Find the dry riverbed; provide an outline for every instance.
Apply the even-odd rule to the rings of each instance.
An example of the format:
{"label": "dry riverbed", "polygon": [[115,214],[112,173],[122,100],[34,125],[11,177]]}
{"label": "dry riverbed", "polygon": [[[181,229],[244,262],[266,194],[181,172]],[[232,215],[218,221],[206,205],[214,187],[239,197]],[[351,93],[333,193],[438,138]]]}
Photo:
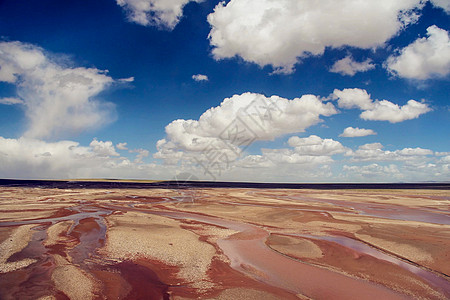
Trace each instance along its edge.
{"label": "dry riverbed", "polygon": [[0,187],[0,299],[278,299],[404,299],[412,297],[426,299],[450,299],[450,192],[445,190],[308,190],[223,188],[197,189],[69,189]]}

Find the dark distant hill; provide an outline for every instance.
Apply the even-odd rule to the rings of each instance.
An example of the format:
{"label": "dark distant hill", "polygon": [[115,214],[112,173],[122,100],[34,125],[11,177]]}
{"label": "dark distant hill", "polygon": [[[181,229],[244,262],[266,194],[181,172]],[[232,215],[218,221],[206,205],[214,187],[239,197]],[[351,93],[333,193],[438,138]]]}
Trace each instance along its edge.
{"label": "dark distant hill", "polygon": [[341,189],[437,189],[450,190],[450,183],[437,183],[433,182],[429,183],[270,183],[248,182],[229,182],[207,181],[165,181],[115,180],[107,179],[103,180],[99,179],[91,180],[27,180],[5,179],[0,179],[0,186],[29,187],[54,188],[62,189],[79,188],[96,188],[103,189],[126,188],[134,188],[138,189],[147,188],[168,188],[172,189],[183,188],[262,188],[285,189],[320,189],[324,190]]}

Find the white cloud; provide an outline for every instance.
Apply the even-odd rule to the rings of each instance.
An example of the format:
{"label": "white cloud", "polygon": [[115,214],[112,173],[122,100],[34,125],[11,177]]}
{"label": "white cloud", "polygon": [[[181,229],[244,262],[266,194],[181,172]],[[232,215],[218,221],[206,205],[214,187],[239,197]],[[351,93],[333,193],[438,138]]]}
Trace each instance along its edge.
{"label": "white cloud", "polygon": [[289,149],[263,149],[262,151],[263,155],[273,162],[278,165],[281,164],[296,164],[309,165],[328,164],[333,162],[333,160],[330,156],[322,155],[304,155],[297,153],[293,150]]}
{"label": "white cloud", "polygon": [[306,138],[302,138],[295,136],[289,138],[288,142],[289,146],[294,147],[295,152],[302,155],[322,156],[325,155],[330,156],[332,155],[346,152],[346,148],[339,142],[332,139],[323,139],[316,135],[312,135]]}
{"label": "white cloud", "polygon": [[182,16],[184,6],[190,2],[201,2],[204,0],[116,0],[117,4],[125,9],[128,15],[129,20],[138,24],[145,26],[155,26],[166,29],[172,30],[179,22]]}
{"label": "white cloud", "polygon": [[121,143],[119,143],[116,145],[117,149],[122,150],[128,150],[127,145],[127,143],[125,142]]}
{"label": "white cloud", "polygon": [[388,121],[392,123],[396,123],[417,118],[421,115],[430,111],[432,111],[426,103],[418,102],[414,100],[409,100],[406,105],[400,106],[398,105],[386,100],[377,100],[373,101],[366,90],[354,88],[355,89],[334,90],[331,98],[338,99],[338,107],[347,109],[354,108],[358,108],[364,111],[359,115],[362,119],[367,120]]}
{"label": "white cloud", "polygon": [[435,152],[435,155],[438,156],[450,156],[450,152]]}
{"label": "white cloud", "polygon": [[445,156],[440,159],[440,162],[450,164],[450,155],[447,155]]}
{"label": "white cloud", "polygon": [[0,98],[0,104],[9,105],[19,104],[23,104],[24,102],[24,101],[18,98],[6,97],[2,98]]}
{"label": "white cloud", "polygon": [[129,78],[124,78],[117,80],[120,82],[125,83],[129,83],[134,81],[134,77],[127,77]]}
{"label": "white cloud", "polygon": [[393,164],[383,166],[375,163],[369,165],[359,166],[354,165],[352,166],[344,165],[342,170],[348,174],[346,175],[351,175],[352,177],[368,179],[377,179],[381,181],[388,182],[393,180],[391,179],[399,179],[403,177],[403,176],[399,169],[397,165]]}
{"label": "white cloud", "polygon": [[199,120],[175,120],[166,126],[167,138],[159,141],[157,145],[158,152],[153,157],[163,159],[167,162],[175,163],[188,152],[204,152],[209,148],[219,149],[223,152],[236,157],[236,153],[239,153],[241,148],[256,140],[271,140],[285,134],[302,132],[308,127],[321,122],[320,115],[329,116],[337,113],[331,102],[324,103],[315,95],[306,95],[290,100],[276,96],[266,97],[260,94],[252,93],[245,93],[227,98],[218,106],[208,110],[200,116]]}
{"label": "white cloud", "polygon": [[389,72],[403,78],[423,80],[436,77],[446,77],[450,72],[450,41],[448,32],[434,25],[427,28],[427,37],[419,38],[411,44],[400,50],[398,55],[389,57],[385,65]]}
{"label": "white cloud", "polygon": [[362,137],[372,135],[376,135],[376,132],[371,129],[366,129],[355,127],[357,128],[350,127],[348,127],[344,129],[343,133],[338,136],[343,137]]}
{"label": "white cloud", "polygon": [[148,151],[144,149],[139,149],[135,151],[138,155],[135,161],[131,161],[127,158],[118,156],[111,141],[101,141],[94,139],[89,146],[82,146],[78,142],[65,140],[56,142],[50,142],[22,137],[18,139],[9,139],[0,137],[0,178],[68,179],[73,178],[116,178],[169,179],[183,169],[167,166],[163,168],[159,165],[142,163],[142,158],[148,155]]}
{"label": "white cloud", "polygon": [[[288,142],[291,147],[284,149],[263,149],[261,154],[245,156],[233,163],[227,168],[223,169],[219,180],[246,180],[250,178],[255,181],[290,182],[308,181],[312,182],[349,181],[382,181],[389,182],[401,180],[405,181],[450,180],[450,156],[433,156],[433,151],[420,148],[407,148],[384,152],[382,145],[378,143],[362,145],[353,153],[339,142],[314,136],[304,138],[292,137]],[[200,166],[192,164],[169,166],[142,162],[142,158],[148,156],[148,151],[144,149],[137,149],[130,152],[137,153],[135,161],[117,155],[112,142],[94,139],[87,147],[73,141],[47,142],[29,138],[9,139],[0,137],[0,178],[125,178],[170,179],[182,172],[193,174],[200,179],[211,179]],[[337,169],[342,161],[333,159],[336,154],[344,154],[352,159],[344,161],[346,166],[341,170]],[[368,162],[367,166],[360,166],[360,162]],[[335,171],[330,167],[333,163]],[[360,150],[366,150],[365,154]]]}
{"label": "white cloud", "polygon": [[335,89],[333,93],[333,98],[338,100],[338,107],[347,109],[358,108],[364,110],[368,110],[373,108],[373,103],[370,96],[365,89],[352,88],[354,89],[346,89],[342,90]]}
{"label": "white cloud", "polygon": [[208,81],[209,79],[207,75],[199,74],[195,74],[197,75],[192,75],[192,79],[196,81]]}
{"label": "white cloud", "polygon": [[388,151],[382,150],[383,146],[379,143],[373,143],[360,146],[356,151],[346,153],[346,155],[351,156],[354,161],[411,161],[411,162],[425,159],[429,156],[434,155],[433,151],[428,149],[424,149],[419,147],[415,148],[406,148],[392,151],[386,150]]}
{"label": "white cloud", "polygon": [[[50,143],[35,139],[24,138],[14,139],[7,139],[0,136],[0,177],[5,178],[68,178],[86,175],[96,170],[107,168],[107,164],[111,162],[111,158],[108,154],[116,155],[111,147],[111,142],[104,142],[93,140],[89,147],[84,147],[73,141],[62,141]],[[116,157],[113,161],[119,160]]]}
{"label": "white cloud", "polygon": [[237,161],[235,165],[238,167],[243,168],[247,168],[251,169],[258,168],[269,168],[274,167],[277,165],[275,163],[267,158],[267,156],[261,155],[248,155]]}
{"label": "white cloud", "polygon": [[398,105],[386,100],[377,101],[374,102],[374,108],[369,110],[363,111],[360,116],[362,119],[369,120],[388,121],[392,123],[396,123],[417,118],[421,115],[431,110],[427,104],[418,102],[414,100],[409,100],[406,105],[400,106]]}
{"label": "white cloud", "polygon": [[296,164],[309,165],[328,164],[333,162],[332,155],[344,153],[349,150],[339,142],[331,139],[322,139],[320,136],[312,135],[305,138],[294,136],[288,139],[288,145],[294,149],[262,149],[263,157],[265,157],[276,165],[281,164]]}
{"label": "white cloud", "polygon": [[370,143],[359,146],[359,149],[364,150],[373,150],[382,149],[383,147],[383,145],[381,143],[377,142],[375,143]]}
{"label": "white cloud", "polygon": [[362,62],[357,62],[353,60],[352,56],[349,55],[344,58],[335,62],[329,72],[338,73],[342,75],[354,76],[357,72],[365,72],[375,68],[375,65],[371,63],[371,59],[368,59]]}
{"label": "white cloud", "polygon": [[311,55],[321,55],[326,47],[337,48],[348,46],[367,49],[381,46],[403,28],[409,24],[417,21],[418,17],[416,9],[423,7],[423,0],[385,0],[373,1],[343,0],[339,1],[329,0],[318,1],[302,0],[232,0],[228,2],[220,2],[208,17],[208,21],[211,26],[210,37],[210,44],[214,47],[212,52],[216,60],[238,56],[246,61],[255,63],[262,67],[270,64],[276,73],[293,73],[294,66],[301,58]]}
{"label": "white cloud", "polygon": [[447,14],[450,14],[450,1],[446,0],[431,0],[431,2],[434,6],[442,8]]}
{"label": "white cloud", "polygon": [[106,75],[106,71],[99,70],[94,68],[85,68],[81,67],[75,68],[67,67],[59,64],[46,55],[42,49],[32,45],[19,42],[0,42],[0,81],[8,82],[16,85],[18,98],[22,99],[28,123],[28,129],[24,135],[33,138],[51,138],[74,134],[106,124],[114,120],[114,107],[112,103],[99,101],[94,98],[114,82],[112,78]]}
{"label": "white cloud", "polygon": [[107,141],[105,142],[94,139],[89,145],[93,152],[98,155],[101,156],[119,156],[119,155],[116,151],[111,141]]}
{"label": "white cloud", "polygon": [[148,157],[150,153],[149,152],[149,151],[145,149],[139,148],[140,149],[129,150],[130,153],[137,153],[136,157],[134,161],[136,163],[143,163],[143,158]]}

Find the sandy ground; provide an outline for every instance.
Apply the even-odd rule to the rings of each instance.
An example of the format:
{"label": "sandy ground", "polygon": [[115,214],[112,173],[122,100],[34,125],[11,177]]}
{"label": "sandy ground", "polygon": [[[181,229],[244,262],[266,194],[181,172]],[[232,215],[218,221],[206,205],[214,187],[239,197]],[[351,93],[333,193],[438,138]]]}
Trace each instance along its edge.
{"label": "sandy ground", "polygon": [[31,228],[35,226],[31,225],[23,225],[13,230],[10,236],[3,241],[0,245],[0,273],[6,273],[10,272],[26,267],[35,262],[35,260],[28,258],[23,259],[18,261],[8,262],[8,259],[14,254],[20,251],[26,247],[31,239],[32,235]]}
{"label": "sandy ground", "polygon": [[400,299],[405,298],[450,299],[450,192],[445,190],[306,190],[220,188],[175,190],[167,189],[59,189],[0,187],[0,299],[99,299],[310,299]]}

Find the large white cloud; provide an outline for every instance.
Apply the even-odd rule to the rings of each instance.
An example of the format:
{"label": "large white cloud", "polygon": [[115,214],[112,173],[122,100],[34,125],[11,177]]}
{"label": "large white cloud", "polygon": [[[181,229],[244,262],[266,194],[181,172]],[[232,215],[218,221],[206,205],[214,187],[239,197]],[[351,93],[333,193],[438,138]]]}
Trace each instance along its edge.
{"label": "large white cloud", "polygon": [[66,140],[55,142],[46,142],[41,140],[22,137],[18,139],[11,139],[0,137],[0,178],[34,178],[38,179],[47,178],[95,178],[99,177],[104,178],[159,178],[169,178],[177,170],[171,170],[166,173],[159,166],[152,164],[146,164],[142,162],[146,150],[139,149],[138,153],[134,162],[130,161],[128,158],[119,156],[111,141],[102,141],[95,139],[87,146],[82,146],[78,142]]}
{"label": "large white cloud", "polygon": [[444,77],[450,73],[450,40],[448,31],[441,29],[434,25],[427,28],[427,37],[419,38],[411,44],[400,50],[398,55],[390,56],[386,63],[386,67],[390,72],[403,78],[424,80],[435,77]]}
{"label": "large white cloud", "polygon": [[131,21],[144,26],[156,26],[167,29],[173,29],[179,22],[182,16],[184,6],[190,2],[201,2],[204,0],[116,0],[117,4],[124,8],[128,12],[128,17]]}
{"label": "large white cloud", "polygon": [[377,100],[373,101],[367,91],[362,89],[355,88],[353,89],[347,89],[341,90],[335,89],[332,95],[333,98],[338,100],[338,106],[345,109],[358,108],[364,111],[359,115],[362,119],[367,120],[388,121],[392,123],[400,122],[417,118],[421,115],[432,110],[426,103],[422,103],[414,100],[409,100],[406,105],[400,106],[387,100]]}
{"label": "large white cloud", "polygon": [[[384,151],[379,143],[367,144],[352,152],[339,142],[314,136],[303,138],[293,137],[287,142],[291,147],[284,149],[263,149],[261,154],[244,156],[227,167],[222,169],[222,173],[213,173],[221,180],[246,180],[282,182],[317,181],[321,182],[340,181],[383,181],[391,182],[400,179],[404,181],[450,180],[450,156],[445,156],[427,149],[415,148],[406,148],[398,150]],[[149,153],[144,149],[131,150],[136,153],[135,159],[119,156],[112,142],[94,139],[87,147],[73,141],[47,142],[30,138],[9,139],[0,137],[0,178],[121,178],[170,179],[182,172],[193,174],[200,179],[211,179],[202,167],[194,164],[169,166],[143,162],[143,158]],[[343,161],[334,158],[339,153],[351,158]],[[346,165],[341,171],[339,166],[343,163]],[[366,162],[368,165],[359,165]]]}
{"label": "large white cloud", "polygon": [[167,137],[157,143],[158,153],[155,154],[155,158],[160,158],[172,163],[177,162],[186,152],[202,152],[206,154],[207,150],[213,148],[238,154],[242,148],[257,140],[270,140],[283,135],[291,133],[303,132],[307,128],[321,121],[320,116],[329,116],[337,113],[332,103],[324,103],[315,95],[306,95],[290,100],[277,96],[267,97],[263,95],[249,92],[239,95],[235,95],[230,98],[226,98],[219,106],[211,108],[201,115],[199,120],[175,120],[166,126]]}
{"label": "large white cloud", "polygon": [[29,44],[18,42],[0,42],[0,80],[16,85],[18,94],[11,98],[17,103],[22,102],[28,119],[28,129],[24,136],[35,138],[51,138],[76,134],[84,130],[98,127],[114,120],[114,107],[112,103],[99,101],[94,98],[115,81],[103,71],[94,68],[68,67],[58,63],[47,55],[43,49]]}
{"label": "large white cloud", "polygon": [[416,8],[420,8],[424,5],[422,0],[372,0],[368,1],[352,0],[324,0],[320,1],[306,0],[232,0],[227,3],[223,2],[219,3],[208,17],[211,28],[209,37],[215,59],[222,59],[238,56],[246,61],[255,63],[261,66],[271,65],[277,73],[290,73],[300,58],[310,55],[319,55],[323,53],[326,47],[339,48],[343,46],[350,46],[367,49],[381,46],[408,24],[416,22],[418,17]]}
{"label": "large white cloud", "polygon": [[342,75],[353,76],[358,72],[365,72],[375,68],[375,66],[370,59],[360,62],[355,61],[352,57],[352,56],[349,55],[344,58],[335,62],[331,68],[329,72],[338,73]]}

